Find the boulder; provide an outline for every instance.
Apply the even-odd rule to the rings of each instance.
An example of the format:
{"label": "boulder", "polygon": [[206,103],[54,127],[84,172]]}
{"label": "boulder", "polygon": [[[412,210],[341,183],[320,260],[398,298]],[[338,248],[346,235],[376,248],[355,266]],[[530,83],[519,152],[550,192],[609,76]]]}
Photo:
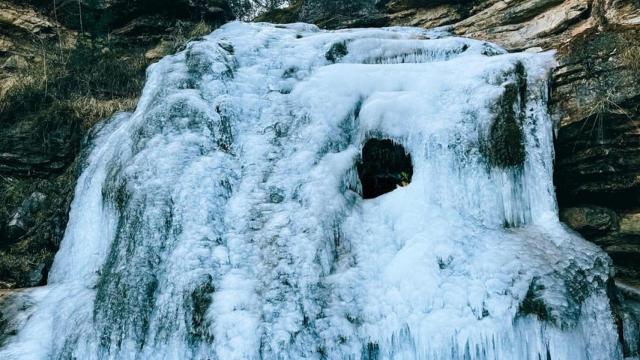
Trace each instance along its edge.
{"label": "boulder", "polygon": [[20,206],[13,214],[4,228],[4,241],[1,245],[5,245],[5,246],[18,240],[30,230],[37,222],[37,217],[38,213],[45,205],[46,195],[39,192],[33,192],[28,198],[24,200]]}
{"label": "boulder", "polygon": [[0,5],[0,29],[3,29],[2,33],[19,33],[52,38],[56,36],[57,25],[52,21],[43,16],[32,8],[25,6],[21,6],[1,0]]}
{"label": "boulder", "polygon": [[28,66],[27,61],[25,58],[19,55],[13,55],[8,58],[4,62],[1,67],[6,70],[13,71],[24,69]]}
{"label": "boulder", "polygon": [[620,233],[627,235],[640,235],[640,213],[626,213],[621,216],[619,225],[619,229]]}
{"label": "boulder", "polygon": [[585,206],[581,207],[571,207],[562,209],[560,213],[560,219],[572,228],[587,237],[591,238],[597,235],[601,235],[616,230],[618,223],[617,216],[615,212],[607,208],[594,206]]}

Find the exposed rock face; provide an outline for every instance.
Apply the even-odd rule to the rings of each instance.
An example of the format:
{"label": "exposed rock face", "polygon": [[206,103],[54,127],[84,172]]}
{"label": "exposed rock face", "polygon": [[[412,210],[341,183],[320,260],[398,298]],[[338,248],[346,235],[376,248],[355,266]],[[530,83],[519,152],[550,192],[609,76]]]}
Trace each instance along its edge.
{"label": "exposed rock face", "polygon": [[480,148],[489,161],[492,166],[503,168],[522,166],[525,160],[524,134],[522,128],[526,110],[526,74],[522,64],[518,63],[514,68],[512,72],[506,80],[509,84],[505,86],[505,91],[498,101],[493,110],[495,116],[489,131],[487,144]]}
{"label": "exposed rock face", "polygon": [[562,50],[560,57],[563,63],[556,71],[554,97],[561,126],[558,139],[558,162],[557,183],[561,203],[597,203],[619,209],[636,206],[638,200],[635,194],[638,184],[638,130],[636,124],[640,107],[640,70],[634,62],[640,58],[640,30],[620,30],[614,29],[601,32],[592,32],[581,35],[572,46]]}
{"label": "exposed rock face", "polygon": [[227,1],[223,0],[80,0],[80,6],[77,1],[61,1],[55,4],[51,1],[31,0],[30,4],[49,13],[57,12],[53,15],[65,26],[79,30],[92,32],[105,31],[109,32],[122,27],[132,21],[138,21],[145,18],[155,18],[157,23],[160,19],[168,22],[179,20],[184,20],[216,22],[224,22],[232,18],[231,10]]}
{"label": "exposed rock face", "polygon": [[33,118],[0,129],[0,173],[28,175],[43,174],[64,170],[73,159],[76,153],[79,143],[80,133],[79,124],[67,123],[47,123],[47,118]]}
{"label": "exposed rock face", "polygon": [[382,26],[387,22],[386,17],[381,10],[382,1],[375,0],[356,0],[352,1],[330,0],[311,0],[309,1],[303,1],[299,9],[299,16],[306,21],[316,23],[324,27],[333,27],[337,28],[363,26]]}
{"label": "exposed rock face", "polygon": [[586,236],[605,248],[615,261],[619,277],[633,279],[640,275],[640,236],[627,232],[639,218],[631,218],[627,215],[640,206],[639,188],[640,163],[639,132],[636,121],[640,118],[640,29],[636,26],[627,26],[628,20],[620,14],[620,8],[611,8],[618,9],[617,18],[610,14],[601,17],[603,23],[597,28],[590,29],[576,37],[559,52],[560,66],[556,69],[553,99],[559,123],[557,146],[556,183],[560,206],[572,206],[582,204],[593,204],[611,209],[618,213],[620,224],[602,237]]}
{"label": "exposed rock face", "polygon": [[454,32],[468,36],[491,39],[511,49],[521,49],[539,46],[544,48],[557,47],[568,41],[584,25],[583,20],[590,21],[590,6],[589,1],[583,0],[528,0],[526,1],[508,1],[484,2],[472,9],[472,15],[454,25]]}
{"label": "exposed rock face", "polygon": [[617,230],[618,226],[618,218],[615,212],[606,208],[594,206],[587,206],[585,207],[571,207],[562,209],[560,213],[560,219],[572,228],[580,233],[584,236],[592,236],[605,234],[609,232]]}
{"label": "exposed rock face", "polygon": [[640,353],[640,293],[637,289],[637,284],[633,285],[625,282],[617,281],[616,283],[618,290],[612,301],[617,304],[617,309],[619,321],[618,326],[623,346],[623,351],[625,358],[635,356]]}

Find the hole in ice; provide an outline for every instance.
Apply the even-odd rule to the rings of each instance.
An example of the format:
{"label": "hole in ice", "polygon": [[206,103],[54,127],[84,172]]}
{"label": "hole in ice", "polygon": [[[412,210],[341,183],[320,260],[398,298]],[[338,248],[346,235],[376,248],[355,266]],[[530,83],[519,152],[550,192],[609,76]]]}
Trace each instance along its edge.
{"label": "hole in ice", "polygon": [[362,186],[362,192],[363,198],[367,199],[374,198],[394,190],[399,186],[405,186],[409,184],[411,180],[413,172],[413,166],[411,157],[402,146],[388,139],[370,139],[364,145],[361,159],[357,166],[359,178]]}

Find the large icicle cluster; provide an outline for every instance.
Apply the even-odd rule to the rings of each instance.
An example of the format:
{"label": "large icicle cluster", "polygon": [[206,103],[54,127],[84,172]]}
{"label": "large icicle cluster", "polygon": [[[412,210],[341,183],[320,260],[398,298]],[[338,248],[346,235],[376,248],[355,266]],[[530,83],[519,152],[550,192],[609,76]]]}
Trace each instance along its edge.
{"label": "large icicle cluster", "polygon": [[[413,28],[368,29],[327,32],[305,24],[285,25],[231,23],[150,67],[145,88],[135,113],[118,115],[94,131],[76,191],[67,231],[50,276],[50,285],[33,292],[33,312],[22,328],[0,351],[2,359],[568,359],[615,359],[621,357],[606,291],[610,263],[605,254],[558,223],[552,180],[552,125],[547,113],[547,80],[553,54],[510,54],[491,44]],[[364,144],[371,138],[392,140],[410,153],[413,166],[411,184],[364,201],[356,168]]]}

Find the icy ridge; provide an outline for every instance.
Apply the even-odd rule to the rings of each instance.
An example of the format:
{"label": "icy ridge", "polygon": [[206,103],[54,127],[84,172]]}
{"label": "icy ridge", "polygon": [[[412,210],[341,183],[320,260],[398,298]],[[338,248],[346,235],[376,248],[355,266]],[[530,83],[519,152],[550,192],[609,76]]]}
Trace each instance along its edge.
{"label": "icy ridge", "polygon": [[[622,358],[606,292],[610,262],[604,253],[558,223],[552,179],[552,123],[547,113],[547,81],[554,54],[509,54],[491,43],[452,37],[414,28],[362,29],[327,32],[306,24],[277,25],[234,22],[189,45],[186,49],[151,66],[141,99],[134,113],[120,114],[95,131],[73,202],[69,224],[50,276],[50,284],[37,292],[38,305],[24,327],[0,352],[1,358],[16,359],[611,359]],[[414,169],[412,183],[374,199],[362,200],[355,166],[364,142],[373,137],[395,140],[412,155]],[[494,134],[503,113],[511,113],[524,149],[520,158],[517,145],[506,154]]]}

